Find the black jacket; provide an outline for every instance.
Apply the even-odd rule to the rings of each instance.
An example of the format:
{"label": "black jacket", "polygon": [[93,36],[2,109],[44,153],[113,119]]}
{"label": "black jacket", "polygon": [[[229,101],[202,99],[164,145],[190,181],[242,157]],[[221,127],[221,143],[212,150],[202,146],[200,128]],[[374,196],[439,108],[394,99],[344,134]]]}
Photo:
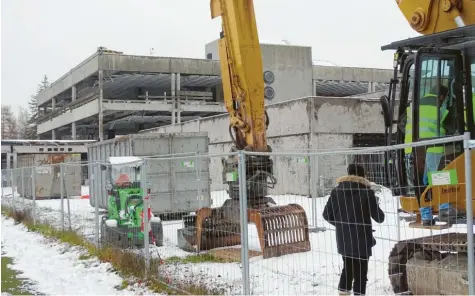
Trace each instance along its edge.
{"label": "black jacket", "polygon": [[367,258],[372,255],[371,249],[376,243],[373,234],[371,217],[377,222],[382,223],[385,217],[384,212],[380,209],[374,192],[369,181],[362,177],[350,175],[338,178],[337,185],[332,191],[323,212],[323,218],[328,222],[336,227],[336,232],[337,250],[340,255],[361,258]]}

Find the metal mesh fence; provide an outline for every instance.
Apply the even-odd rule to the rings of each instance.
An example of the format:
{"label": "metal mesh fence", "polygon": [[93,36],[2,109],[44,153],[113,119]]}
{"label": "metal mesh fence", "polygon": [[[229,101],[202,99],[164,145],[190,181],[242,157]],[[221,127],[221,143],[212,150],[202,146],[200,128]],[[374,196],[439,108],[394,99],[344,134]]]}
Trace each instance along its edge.
{"label": "metal mesh fence", "polygon": [[[345,289],[370,295],[454,293],[467,295],[473,282],[473,168],[475,158],[461,136],[414,144],[372,148],[321,151],[260,153],[243,152],[215,155],[182,154],[142,158],[126,157],[105,160],[100,163],[67,163],[2,170],[2,205],[30,212],[35,223],[47,223],[59,230],[78,233],[94,246],[99,253],[108,250],[142,271],[138,276],[153,276],[163,283],[182,292],[194,294],[199,292],[237,294],[308,295],[333,294]],[[356,171],[348,171],[350,165],[356,165]]]}

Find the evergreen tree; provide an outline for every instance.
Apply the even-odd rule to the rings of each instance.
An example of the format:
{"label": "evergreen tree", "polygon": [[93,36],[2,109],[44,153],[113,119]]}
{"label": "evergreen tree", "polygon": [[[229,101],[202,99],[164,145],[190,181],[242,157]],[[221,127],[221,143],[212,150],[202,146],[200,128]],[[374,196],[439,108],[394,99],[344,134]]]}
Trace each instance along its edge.
{"label": "evergreen tree", "polygon": [[37,91],[35,95],[32,95],[28,104],[29,114],[28,126],[27,127],[25,133],[25,138],[28,139],[36,139],[37,137],[37,122],[39,114],[38,113],[38,107],[37,98],[38,94],[45,90],[45,89],[49,87],[50,83],[49,83],[47,75],[44,75],[43,79],[37,87]]}
{"label": "evergreen tree", "polygon": [[7,105],[1,105],[1,138],[4,139],[17,139],[18,137],[18,131],[17,120],[15,116],[12,111],[11,106]]}

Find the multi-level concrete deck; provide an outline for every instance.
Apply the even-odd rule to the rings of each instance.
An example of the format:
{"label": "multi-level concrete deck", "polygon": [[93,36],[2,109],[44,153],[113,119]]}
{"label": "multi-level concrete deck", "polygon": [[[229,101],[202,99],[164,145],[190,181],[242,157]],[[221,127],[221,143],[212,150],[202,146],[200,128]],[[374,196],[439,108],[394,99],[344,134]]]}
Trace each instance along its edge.
{"label": "multi-level concrete deck", "polygon": [[[198,59],[146,56],[134,56],[101,49],[57,80],[37,97],[39,109],[38,133],[42,138],[63,139],[89,138],[102,140],[108,137],[103,133],[120,134],[137,132],[141,130],[167,124],[173,124],[192,119],[219,114],[225,112],[221,87],[219,60],[213,59]],[[312,65],[311,48],[290,46],[286,48],[278,45],[263,45],[264,70],[269,69],[276,73],[276,96],[272,102],[283,101],[297,97],[314,95],[335,96],[345,96],[385,89],[392,75],[392,70],[320,66]],[[296,81],[292,81],[296,73],[302,76]]]}

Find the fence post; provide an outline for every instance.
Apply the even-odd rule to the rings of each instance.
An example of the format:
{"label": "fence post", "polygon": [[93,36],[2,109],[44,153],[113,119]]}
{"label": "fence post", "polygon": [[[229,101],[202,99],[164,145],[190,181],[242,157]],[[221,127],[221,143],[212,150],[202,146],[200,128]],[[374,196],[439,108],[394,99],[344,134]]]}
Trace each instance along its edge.
{"label": "fence post", "polygon": [[464,142],[465,164],[465,171],[466,193],[466,206],[467,212],[466,216],[467,220],[467,249],[469,250],[468,255],[468,285],[469,295],[475,295],[475,273],[474,246],[473,223],[473,217],[472,190],[472,166],[471,153],[470,148],[475,149],[475,142],[470,140],[470,133],[466,132],[464,135]]}
{"label": "fence post", "polygon": [[18,177],[16,176],[17,174],[17,169],[15,168],[13,169],[12,170],[12,175],[11,173],[12,177],[12,202],[14,205],[15,201],[15,195],[16,189],[15,187],[17,182],[16,181],[18,180],[14,180]]}
{"label": "fence post", "polygon": [[240,207],[240,218],[241,240],[241,249],[242,271],[243,295],[250,295],[250,284],[249,267],[249,263],[248,228],[247,195],[246,162],[245,155],[243,151],[239,151],[238,176],[239,181]]}
{"label": "fence post", "polygon": [[68,218],[69,228],[68,226],[69,231],[72,231],[71,218],[70,201],[70,197],[68,193],[69,186],[68,185],[68,167],[66,167],[65,174],[65,180],[66,186],[65,191],[67,202],[67,208]]}
{"label": "fence post", "polygon": [[[401,221],[400,213],[399,209],[401,208],[401,200],[402,199],[398,198],[398,205],[396,210],[396,214],[397,222],[396,220],[397,226],[397,240],[398,242],[401,241],[401,230],[400,219]],[[389,189],[392,190],[392,189],[393,188]]]}
{"label": "fence post", "polygon": [[312,218],[313,222],[312,229],[309,229],[309,231],[314,232],[325,231],[325,227],[318,227],[317,214],[318,211],[317,206],[317,202],[320,192],[320,183],[318,175],[319,175],[318,155],[315,154],[310,156],[309,162],[310,166],[310,183],[311,197]]}
{"label": "fence post", "polygon": [[145,267],[145,276],[148,277],[149,273],[150,264],[149,241],[149,219],[148,215],[149,201],[149,196],[147,180],[147,159],[144,158],[141,166],[140,174],[144,199],[143,202],[143,209],[144,233],[144,245]]}
{"label": "fence post", "polygon": [[4,188],[7,184],[6,179],[6,174],[7,170],[3,169],[1,171],[1,197],[5,196],[4,195]]}
{"label": "fence post", "polygon": [[62,230],[63,232],[65,227],[64,218],[64,185],[63,180],[64,182],[63,173],[63,163],[60,163],[60,195],[61,203],[60,207],[61,211],[61,224]]}
{"label": "fence post", "polygon": [[21,193],[22,197],[22,206],[24,210],[25,204],[25,195],[24,178],[24,167],[21,167],[21,185],[22,195]]}
{"label": "fence post", "polygon": [[32,196],[33,204],[32,209],[33,223],[35,227],[36,225],[36,185],[35,187],[36,183],[36,168],[34,167],[32,167],[31,176],[31,184]]}
{"label": "fence post", "polygon": [[89,164],[88,175],[89,173],[89,198],[94,198],[95,218],[95,236],[97,247],[97,248],[101,247],[100,236],[100,232],[99,209],[99,198],[101,198],[99,194],[95,196],[93,196],[101,191],[97,190],[96,191],[95,185],[96,187],[95,177],[97,177],[97,174],[102,173],[101,169],[100,171],[100,164],[96,163],[91,163],[93,164]]}
{"label": "fence post", "polygon": [[200,209],[203,205],[203,199],[201,187],[201,158],[200,158],[198,153],[194,153],[196,154],[196,176],[197,180],[196,185],[197,183],[197,194],[199,207]]}

